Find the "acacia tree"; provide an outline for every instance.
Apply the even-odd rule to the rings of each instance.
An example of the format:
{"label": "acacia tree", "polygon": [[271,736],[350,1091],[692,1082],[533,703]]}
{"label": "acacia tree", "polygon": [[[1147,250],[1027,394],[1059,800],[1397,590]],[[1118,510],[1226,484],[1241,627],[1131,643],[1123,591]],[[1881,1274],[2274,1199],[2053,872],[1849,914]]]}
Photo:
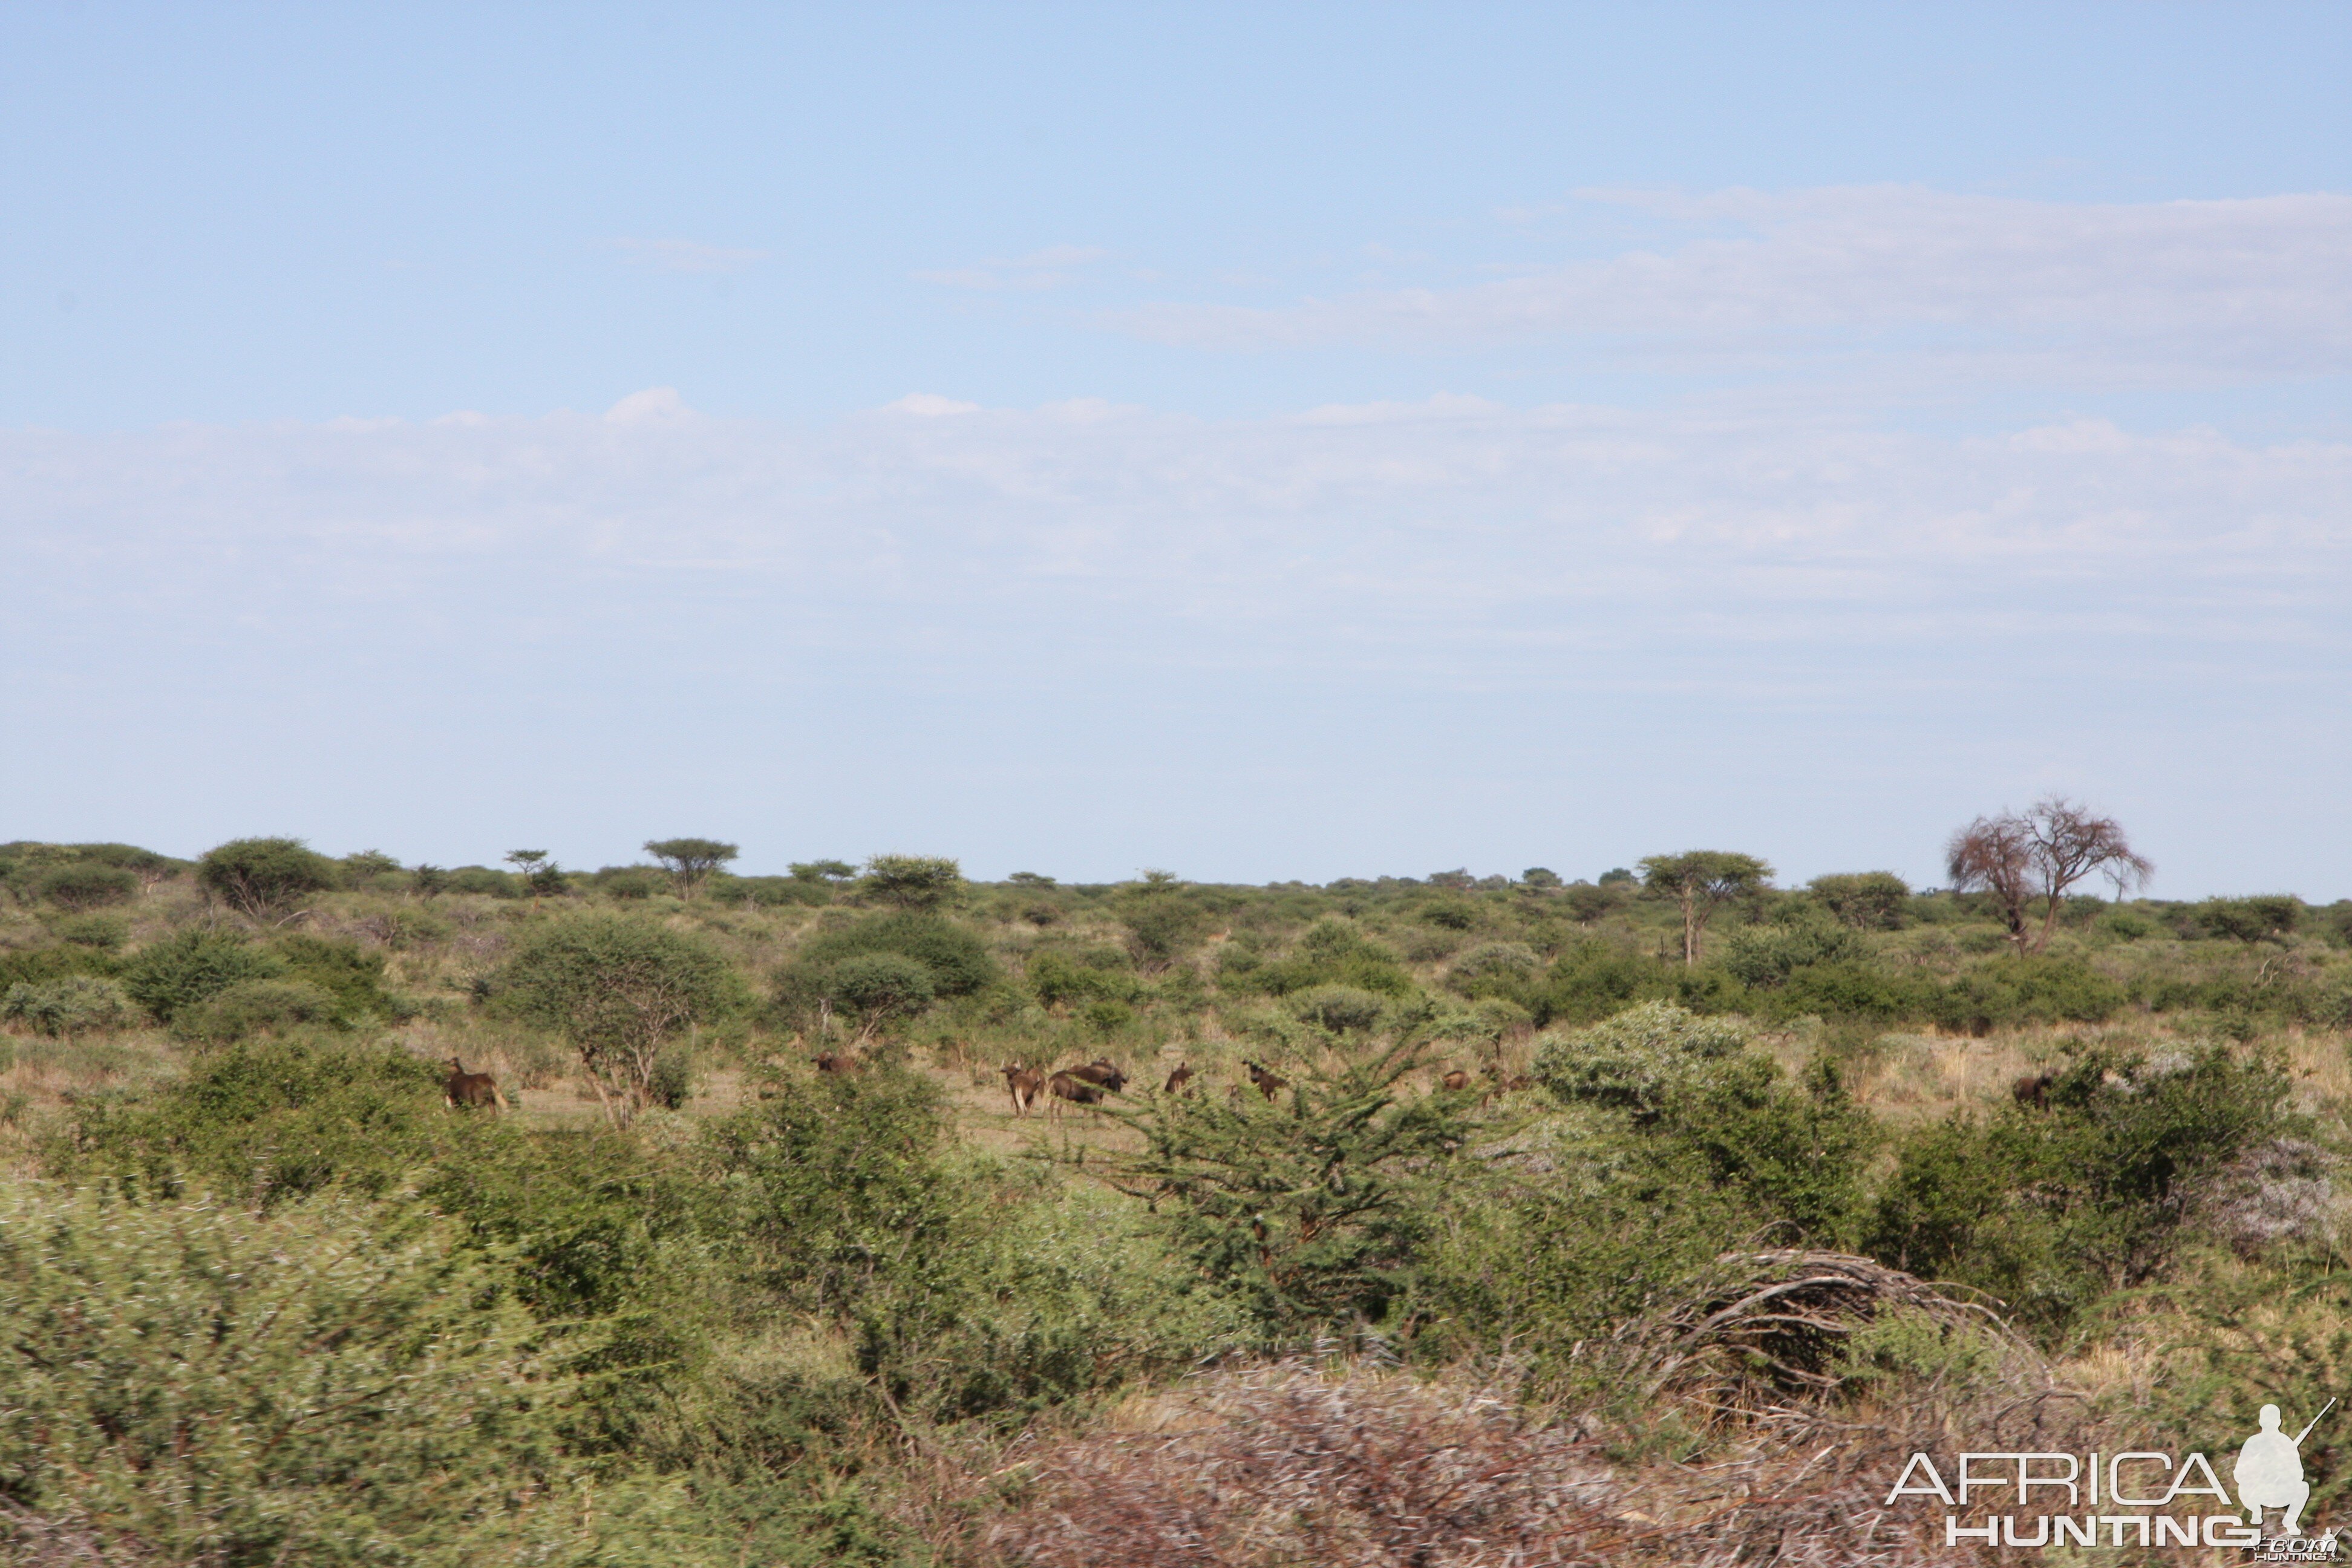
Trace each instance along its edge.
{"label": "acacia tree", "polygon": [[682,837],[645,843],[644,849],[654,857],[669,875],[678,897],[690,902],[709,875],[739,856],[739,847],[707,838]]}
{"label": "acacia tree", "polygon": [[1643,888],[1651,896],[1673,900],[1679,905],[1684,927],[1684,958],[1686,967],[1698,963],[1704,929],[1714,913],[1727,901],[1759,891],[1769,884],[1774,869],[1760,858],[1735,852],[1695,850],[1679,854],[1645,857],[1640,862]]}
{"label": "acacia tree", "polygon": [[953,858],[890,854],[874,856],[867,863],[864,891],[881,900],[908,909],[931,910],[959,893],[964,885],[959,861]]}
{"label": "acacia tree", "polygon": [[197,863],[197,882],[209,897],[216,897],[256,921],[275,919],[302,897],[334,887],[337,879],[333,863],[311,850],[299,838],[262,837],[235,840],[209,850]]}
{"label": "acacia tree", "polygon": [[526,1017],[562,1033],[574,1047],[592,1086],[615,1128],[624,1127],[652,1099],[655,1067],[663,1046],[683,1030],[726,1012],[739,1000],[740,983],[724,957],[691,937],[624,917],[586,915],[557,921],[530,940],[509,962],[502,980],[509,1005]]}
{"label": "acacia tree", "polygon": [[[1996,900],[2014,950],[2021,954],[2046,947],[2065,890],[2095,873],[2104,875],[2121,890],[2145,883],[2153,871],[2153,864],[2132,849],[2121,826],[2112,818],[2093,816],[2086,807],[2054,795],[2040,801],[2023,814],[2005,811],[1994,816],[1980,816],[1955,833],[1947,847],[1947,868],[1956,890],[1989,892]],[[2043,906],[2038,931],[2030,920],[2036,900]]]}

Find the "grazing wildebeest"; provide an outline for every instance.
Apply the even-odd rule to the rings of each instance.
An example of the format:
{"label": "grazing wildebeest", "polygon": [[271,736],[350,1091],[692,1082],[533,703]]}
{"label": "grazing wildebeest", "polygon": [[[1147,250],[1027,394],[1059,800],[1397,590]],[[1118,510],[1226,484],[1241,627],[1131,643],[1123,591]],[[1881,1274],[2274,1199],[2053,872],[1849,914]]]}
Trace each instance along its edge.
{"label": "grazing wildebeest", "polygon": [[854,1070],[855,1064],[852,1058],[834,1052],[828,1049],[821,1052],[812,1058],[813,1065],[820,1073],[830,1074],[845,1073]]}
{"label": "grazing wildebeest", "polygon": [[1443,1088],[1448,1092],[1458,1092],[1466,1089],[1469,1082],[1469,1075],[1465,1069],[1454,1068],[1444,1073],[1441,1080]]}
{"label": "grazing wildebeest", "polygon": [[1046,1083],[1049,1098],[1048,1115],[1058,1120],[1065,1101],[1092,1107],[1099,1104],[1103,1097],[1103,1089],[1092,1083],[1079,1079],[1066,1071],[1056,1071]]}
{"label": "grazing wildebeest", "polygon": [[1098,1057],[1093,1063],[1066,1069],[1070,1076],[1098,1087],[1114,1094],[1122,1092],[1128,1079],[1124,1072],[1106,1058]]}
{"label": "grazing wildebeest", "polygon": [[467,1073],[458,1057],[450,1058],[451,1072],[445,1084],[445,1092],[448,1105],[453,1108],[489,1106],[499,1110],[508,1110],[508,1103],[489,1073]]}
{"label": "grazing wildebeest", "polygon": [[1266,1100],[1272,1100],[1282,1089],[1288,1087],[1287,1080],[1274,1074],[1254,1061],[1246,1061],[1244,1065],[1251,1083],[1256,1087]]}
{"label": "grazing wildebeest", "polygon": [[1016,1117],[1025,1117],[1033,1108],[1039,1095],[1044,1091],[1045,1079],[1042,1072],[1015,1062],[1007,1062],[1001,1069],[1005,1078]]}
{"label": "grazing wildebeest", "polygon": [[1184,1091],[1194,1074],[1188,1062],[1184,1062],[1170,1073],[1163,1087],[1163,1093],[1172,1095]]}
{"label": "grazing wildebeest", "polygon": [[2012,1083],[2011,1091],[2015,1102],[2021,1107],[2045,1108],[2048,1093],[2057,1081],[2058,1074],[2053,1071],[2045,1071],[2039,1074],[2021,1077]]}

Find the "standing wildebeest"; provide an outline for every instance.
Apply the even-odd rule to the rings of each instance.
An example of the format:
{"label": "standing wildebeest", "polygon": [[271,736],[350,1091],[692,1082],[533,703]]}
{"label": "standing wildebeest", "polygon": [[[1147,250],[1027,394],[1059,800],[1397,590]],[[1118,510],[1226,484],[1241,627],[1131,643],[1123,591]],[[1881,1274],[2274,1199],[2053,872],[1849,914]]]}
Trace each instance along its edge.
{"label": "standing wildebeest", "polygon": [[1064,1101],[1092,1107],[1099,1104],[1103,1097],[1102,1089],[1066,1071],[1056,1071],[1047,1082],[1046,1089],[1049,1095],[1048,1115],[1057,1120],[1061,1114]]}
{"label": "standing wildebeest", "polygon": [[2038,1074],[2021,1077],[2012,1083],[2011,1091],[2015,1102],[2021,1107],[2045,1109],[2048,1093],[2057,1081],[2059,1075],[2053,1070]]}
{"label": "standing wildebeest", "polygon": [[1113,1094],[1121,1093],[1128,1079],[1124,1072],[1106,1058],[1098,1057],[1093,1063],[1066,1069],[1069,1076],[1097,1086]]}
{"label": "standing wildebeest", "polygon": [[1172,1095],[1184,1091],[1194,1074],[1187,1060],[1169,1074],[1163,1088],[1163,1093]]}
{"label": "standing wildebeest", "polygon": [[450,1108],[490,1106],[499,1110],[508,1110],[508,1103],[499,1089],[492,1076],[487,1073],[469,1073],[464,1068],[461,1059],[454,1056],[450,1059],[451,1072],[445,1083],[445,1093]]}
{"label": "standing wildebeest", "polygon": [[1287,1080],[1274,1074],[1254,1061],[1245,1061],[1244,1065],[1250,1080],[1259,1090],[1265,1099],[1271,1101],[1282,1089],[1288,1087]]}
{"label": "standing wildebeest", "polygon": [[1001,1069],[1005,1078],[1016,1117],[1025,1117],[1034,1107],[1038,1097],[1045,1089],[1045,1079],[1042,1072],[1015,1062],[1007,1062]]}

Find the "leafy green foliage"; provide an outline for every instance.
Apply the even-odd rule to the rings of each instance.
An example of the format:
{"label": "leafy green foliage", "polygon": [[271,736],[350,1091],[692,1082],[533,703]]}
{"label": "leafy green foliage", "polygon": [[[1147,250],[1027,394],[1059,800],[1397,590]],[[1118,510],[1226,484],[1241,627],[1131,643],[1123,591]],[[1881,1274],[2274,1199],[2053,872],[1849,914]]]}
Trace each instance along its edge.
{"label": "leafy green foliage", "polygon": [[722,955],[697,939],[636,919],[593,913],[554,921],[519,947],[503,971],[500,1001],[513,1014],[561,1034],[571,1042],[615,1122],[623,1124],[653,1099],[653,1071],[665,1045],[692,1026],[714,1020],[736,1009],[745,999],[742,984]]}
{"label": "leafy green foliage", "polygon": [[41,874],[34,883],[37,895],[59,908],[71,911],[91,910],[126,903],[138,895],[141,881],[132,872],[92,863],[68,863]]}
{"label": "leafy green foliage", "polygon": [[2291,895],[2269,895],[2242,898],[2209,900],[2196,908],[2195,924],[2207,935],[2246,942],[2282,940],[2298,928],[2305,909],[2301,900]]}
{"label": "leafy green foliage", "polygon": [[1117,1179],[1125,1192],[1152,1199],[1171,1241],[1269,1332],[1288,1337],[1324,1324],[1381,1321],[1391,1303],[1410,1291],[1429,1218],[1417,1189],[1438,1181],[1469,1135],[1467,1095],[1410,1095],[1403,1080],[1427,1063],[1418,1043],[1400,1040],[1327,1073],[1301,1073],[1286,1106],[1246,1095],[1231,1104],[1203,1098],[1156,1100],[1120,1115],[1145,1142],[1142,1152],[1119,1157]]}
{"label": "leafy green foliage", "polygon": [[177,1562],[463,1564],[594,1546],[577,1507],[530,1507],[533,1493],[569,1492],[575,1468],[557,1442],[557,1416],[578,1392],[534,1346],[534,1326],[501,1289],[495,1268],[453,1245],[447,1229],[414,1212],[320,1203],[261,1219],[223,1207],[142,1205],[20,1188],[0,1206],[0,1492],[53,1532],[98,1540],[145,1560]]}
{"label": "leafy green foliage", "polygon": [[959,863],[952,858],[891,854],[875,856],[867,862],[862,890],[874,899],[909,910],[930,910],[956,898],[965,886]]}
{"label": "leafy green foliage", "polygon": [[239,983],[282,977],[289,967],[284,958],[235,932],[190,929],[135,953],[124,966],[121,977],[127,994],[162,1022],[170,1023],[181,1008],[199,1003]]}
{"label": "leafy green foliage", "polygon": [[196,880],[205,892],[255,920],[273,920],[289,912],[302,898],[335,887],[339,879],[334,863],[295,838],[264,837],[231,841],[208,851],[197,863]]}
{"label": "leafy green foliage", "polygon": [[2008,1106],[1981,1118],[1957,1117],[1918,1129],[1900,1143],[1898,1167],[1878,1200],[1869,1242],[1874,1255],[1915,1273],[1965,1281],[1994,1293],[2027,1320],[2052,1331],[2063,1328],[2106,1289],[2147,1281],[2168,1256],[2198,1178],[2227,1163],[2258,1135],[2292,1130],[2285,1076],[2273,1062],[2214,1047],[2156,1059],[2089,1053],[2061,1076],[2040,1108]]}
{"label": "leafy green foliage", "polygon": [[937,994],[930,969],[919,961],[898,952],[884,952],[857,954],[840,960],[829,968],[825,980],[825,994],[840,1009],[859,1018],[863,1033],[871,1034],[891,1020],[913,1017],[931,1006]]}
{"label": "leafy green foliage", "polygon": [[647,842],[642,847],[657,860],[668,873],[678,896],[690,900],[710,875],[740,855],[738,846],[707,838],[681,837]]}
{"label": "leafy green foliage", "polygon": [[336,1019],[336,999],[321,987],[303,979],[271,979],[239,982],[197,1004],[178,1009],[172,1022],[172,1032],[179,1038],[215,1044],[245,1039],[255,1035],[277,1033],[312,1025],[330,1025]]}
{"label": "leafy green foliage", "polygon": [[1125,952],[1109,947],[1048,947],[1031,952],[1024,963],[1026,979],[1041,1005],[1053,1008],[1077,1003],[1109,1001],[1131,1004],[1141,989]]}
{"label": "leafy green foliage", "polygon": [[1833,874],[1815,878],[1806,886],[1813,897],[1836,921],[1854,929],[1891,931],[1901,927],[1910,897],[1909,886],[1893,872],[1875,871],[1854,874]]}
{"label": "leafy green foliage", "polygon": [[1833,1064],[1818,1059],[1801,1086],[1789,1086],[1773,1058],[1748,1048],[1744,1031],[1726,1022],[1698,1017],[1671,1004],[1647,1004],[1543,1047],[1536,1059],[1536,1078],[1562,1100],[1624,1112],[1633,1127],[1687,1150],[1716,1185],[1738,1188],[1759,1215],[1788,1225],[1801,1238],[1833,1244],[1845,1239],[1863,1198],[1863,1163],[1876,1142],[1872,1122],[1847,1095]]}
{"label": "leafy green foliage", "polygon": [[1129,949],[1138,965],[1148,973],[1164,969],[1197,946],[1213,921],[1213,915],[1170,873],[1153,870],[1121,892],[1117,908],[1127,931]]}
{"label": "leafy green foliage", "polygon": [[1328,918],[1307,929],[1286,957],[1247,971],[1248,985],[1278,996],[1320,985],[1339,984],[1393,997],[1411,995],[1417,988],[1393,951],[1366,935],[1350,922]]}
{"label": "leafy green foliage", "polygon": [[1789,921],[1748,926],[1733,931],[1724,942],[1721,961],[1724,969],[1746,985],[1762,988],[1784,984],[1798,970],[1826,963],[1854,963],[1868,958],[1868,948],[1851,926],[1818,917],[1809,920],[1801,917]]}
{"label": "leafy green foliage", "polygon": [[130,998],[117,981],[88,974],[69,974],[44,982],[20,982],[9,986],[0,1000],[0,1017],[23,1023],[39,1034],[52,1037],[119,1028],[131,1021],[134,1010]]}
{"label": "leafy green foliage", "polygon": [[896,953],[922,963],[929,973],[937,994],[952,997],[971,994],[998,979],[1001,972],[978,934],[939,915],[915,910],[875,914],[839,930],[821,932],[807,940],[779,976],[779,997],[789,1005],[824,994],[825,977],[835,964],[848,958],[878,953]]}

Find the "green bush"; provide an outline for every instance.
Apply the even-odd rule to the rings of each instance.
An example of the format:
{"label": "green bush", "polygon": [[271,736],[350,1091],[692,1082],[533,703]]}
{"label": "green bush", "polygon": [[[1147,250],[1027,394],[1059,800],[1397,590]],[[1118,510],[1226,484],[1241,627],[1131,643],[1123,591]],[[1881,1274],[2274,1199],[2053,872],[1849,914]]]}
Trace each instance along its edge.
{"label": "green bush", "polygon": [[58,941],[104,952],[113,952],[125,945],[130,936],[130,923],[121,916],[94,911],[69,915],[54,921],[49,929]]}
{"label": "green bush", "polygon": [[98,1097],[76,1106],[74,1136],[49,1151],[54,1170],[73,1176],[110,1175],[143,1194],[173,1198],[207,1190],[233,1194],[257,1207],[312,1194],[336,1184],[371,1195],[390,1191],[431,1159],[442,1121],[441,1069],[394,1047],[311,1037],[232,1044],[193,1063],[186,1077],[142,1101]]}
{"label": "green bush", "polygon": [[0,1016],[25,1024],[39,1034],[53,1037],[121,1027],[131,1021],[134,1010],[129,995],[116,981],[94,975],[68,974],[50,981],[14,984],[0,998]]}
{"label": "green bush", "polygon": [[333,1024],[337,1012],[336,998],[315,984],[300,979],[241,981],[203,1001],[176,1010],[171,1024],[172,1034],[182,1039],[216,1044],[240,1040],[257,1035],[277,1033],[305,1026]]}
{"label": "green bush", "polygon": [[748,1001],[740,980],[723,956],[701,941],[643,921],[615,914],[586,914],[551,921],[522,943],[501,973],[499,1004],[511,1014],[561,1034],[572,1044],[613,1120],[623,1124],[653,1098],[653,1072],[665,1046],[688,1028],[730,1015]]}
{"label": "green bush", "polygon": [[2167,1260],[2201,1178],[2232,1160],[2255,1138],[2293,1131],[2298,1123],[2284,1109],[2290,1084],[2276,1062],[2214,1047],[2155,1058],[2088,1054],[2062,1075],[2041,1108],[2005,1106],[1984,1117],[1958,1116],[1916,1130],[1899,1144],[1897,1167],[1879,1197],[1868,1246],[1878,1258],[1927,1277],[1956,1279],[1990,1291],[2034,1325],[2055,1332],[2109,1289],[2147,1282]]}
{"label": "green bush", "polygon": [[884,952],[854,955],[836,962],[825,972],[824,994],[838,1009],[859,1019],[863,1028],[869,1033],[891,1020],[915,1016],[930,1007],[937,994],[929,967],[902,953]]}
{"label": "green bush", "polygon": [[1470,1133],[1464,1096],[1407,1093],[1405,1079],[1429,1064],[1417,1045],[1401,1042],[1325,1072],[1300,1073],[1286,1108],[1246,1095],[1231,1104],[1210,1096],[1154,1099],[1121,1117],[1144,1142],[1142,1152],[1118,1157],[1115,1178],[1127,1193],[1150,1201],[1168,1241],[1267,1333],[1288,1339],[1322,1328],[1381,1321],[1392,1305],[1411,1297],[1433,1215],[1423,1189],[1441,1189]]}
{"label": "green bush", "polygon": [[1519,942],[1491,942],[1472,948],[1454,961],[1445,978],[1448,986],[1463,995],[1519,994],[1542,966],[1540,958],[1532,947]]}
{"label": "green bush", "polygon": [[1731,931],[1721,944],[1718,960],[1725,970],[1747,986],[1763,988],[1783,984],[1799,970],[1822,964],[1855,964],[1867,960],[1869,948],[1851,926],[1816,918],[1748,926]]}
{"label": "green bush", "polygon": [[299,934],[278,939],[273,948],[287,963],[289,977],[313,984],[331,997],[334,1021],[351,1026],[371,1018],[395,1021],[410,1016],[411,1010],[384,988],[385,954],[362,948],[357,942]]}
{"label": "green bush", "polygon": [[[510,873],[481,866],[467,866],[443,873],[434,870],[431,879],[439,885],[431,890],[444,890],[454,893],[507,899],[522,898],[528,890],[523,879]],[[427,868],[419,867],[415,874],[422,888],[426,879]]]}
{"label": "green bush", "polygon": [[1376,993],[1347,985],[1323,985],[1293,994],[1287,999],[1293,1016],[1335,1033],[1369,1031],[1380,1022],[1390,1000]]}
{"label": "green bush", "polygon": [[63,865],[40,875],[34,885],[38,897],[68,911],[90,910],[122,904],[136,897],[140,889],[139,879],[130,871],[87,863]]}
{"label": "green bush", "polygon": [[18,1188],[0,1203],[0,1492],[13,1504],[0,1534],[95,1543],[91,1560],[221,1563],[465,1564],[496,1561],[603,1560],[646,1501],[626,1482],[596,1499],[610,1516],[600,1528],[572,1494],[583,1464],[566,1457],[559,1438],[564,1409],[583,1392],[545,1355],[542,1331],[511,1301],[493,1265],[455,1245],[448,1228],[417,1213],[321,1202],[257,1218],[234,1205],[158,1205]]}
{"label": "green bush", "polygon": [[1889,871],[1818,876],[1808,884],[1808,891],[1837,921],[1852,928],[1866,930],[1899,930],[1911,897],[1909,886],[1898,876]]}
{"label": "green bush", "polygon": [[1116,906],[1128,932],[1128,948],[1138,964],[1150,973],[1167,968],[1198,945],[1213,922],[1213,915],[1192,892],[1167,872],[1151,872],[1122,892]]}
{"label": "green bush", "polygon": [[2098,1022],[2110,1017],[2128,1002],[2128,994],[2123,985],[2096,973],[2078,960],[2026,954],[1983,964],[1958,976],[1932,1002],[1935,1021],[1948,1028],[1981,1036],[1998,1026],[2064,1021]]}
{"label": "green bush", "polygon": [[121,977],[127,993],[159,1020],[169,1024],[180,1008],[199,1003],[239,983],[282,977],[288,969],[285,959],[234,932],[192,929],[136,952],[125,964]]}
{"label": "green bush", "polygon": [[1289,954],[1278,961],[1227,972],[1251,987],[1279,997],[1321,985],[1344,985],[1398,998],[1414,994],[1416,986],[1392,950],[1369,937],[1347,921],[1328,918],[1316,923],[1300,938]]}
{"label": "green bush", "polygon": [[2291,894],[2208,900],[2194,911],[2196,925],[2204,935],[2246,942],[2281,940],[2297,929],[2305,910],[2302,901]]}
{"label": "green bush", "polygon": [[197,863],[196,880],[205,892],[256,920],[281,917],[302,899],[339,885],[337,866],[296,838],[266,837],[231,841],[208,851]]}
{"label": "green bush", "polygon": [[1516,999],[1528,1005],[1539,1025],[1591,1023],[1604,1019],[1637,1002],[1677,999],[1688,973],[1681,963],[1626,949],[1603,940],[1585,940],[1560,953],[1546,974]]}
{"label": "green bush", "polygon": [[802,945],[791,967],[802,973],[820,973],[841,959],[879,952],[898,953],[918,961],[929,970],[938,994],[948,997],[969,995],[996,980],[1001,973],[982,939],[974,932],[944,918],[917,909],[872,916],[838,930],[816,933]]}
{"label": "green bush", "polygon": [[1875,1142],[1871,1118],[1850,1100],[1832,1063],[1818,1060],[1800,1086],[1789,1086],[1772,1058],[1747,1048],[1745,1033],[1728,1023],[1699,1017],[1668,1003],[1638,1005],[1602,1024],[1542,1046],[1534,1063],[1536,1079],[1562,1100],[1624,1112],[1632,1127],[1678,1145],[1695,1158],[1716,1184],[1738,1189],[1758,1213],[1813,1241],[1838,1245],[1848,1237],[1862,1202],[1863,1165]]}
{"label": "green bush", "polygon": [[1133,1002],[1142,990],[1125,952],[1110,948],[1045,948],[1030,952],[1024,965],[1026,978],[1040,1005],[1051,1007],[1092,1001]]}

